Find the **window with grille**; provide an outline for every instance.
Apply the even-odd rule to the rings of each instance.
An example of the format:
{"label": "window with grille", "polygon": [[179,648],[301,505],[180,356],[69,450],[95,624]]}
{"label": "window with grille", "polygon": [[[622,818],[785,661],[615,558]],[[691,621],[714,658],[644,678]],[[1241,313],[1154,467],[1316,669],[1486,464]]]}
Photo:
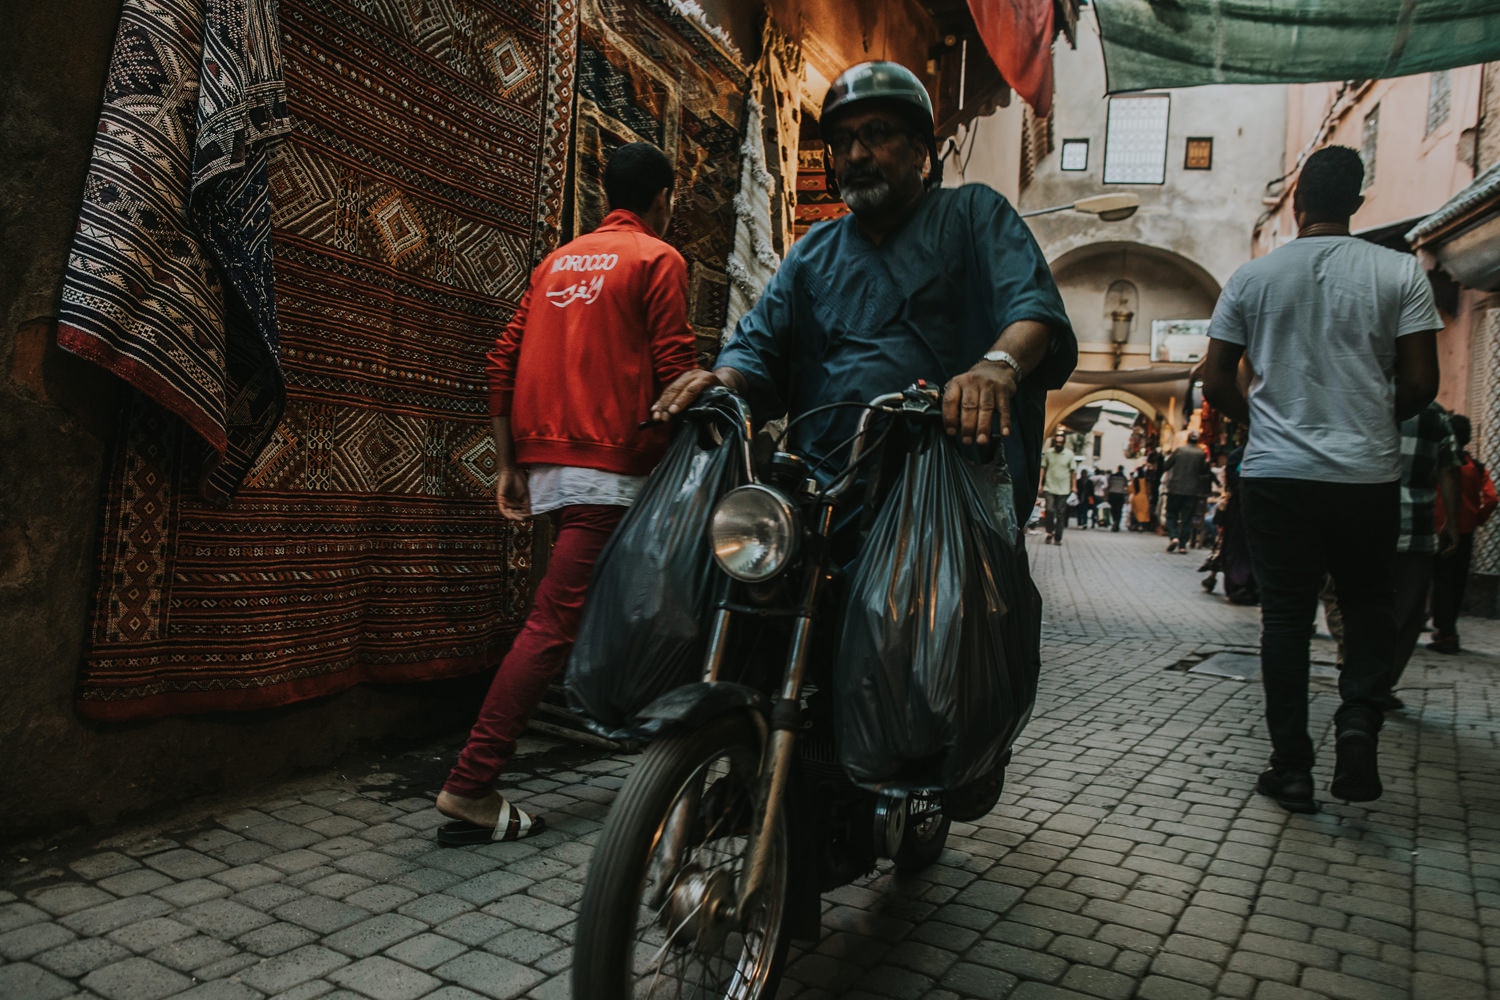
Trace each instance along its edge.
{"label": "window with grille", "polygon": [[1034,178],[1037,166],[1054,148],[1053,120],[1051,116],[1043,118],[1037,117],[1026,105],[1023,117],[1023,131],[1021,147],[1020,183],[1023,188],[1030,184]]}
{"label": "window with grille", "polygon": [[1104,158],[1103,181],[1107,184],[1164,184],[1166,159],[1170,98],[1165,93],[1114,97],[1109,100]]}
{"label": "window with grille", "polygon": [[1376,172],[1376,160],[1379,125],[1380,106],[1376,105],[1364,118],[1361,141],[1360,154],[1364,167],[1364,176],[1361,192],[1368,190],[1373,184]]}
{"label": "window with grille", "polygon": [[1430,74],[1425,133],[1430,134],[1448,120],[1451,103],[1451,70],[1442,70]]}

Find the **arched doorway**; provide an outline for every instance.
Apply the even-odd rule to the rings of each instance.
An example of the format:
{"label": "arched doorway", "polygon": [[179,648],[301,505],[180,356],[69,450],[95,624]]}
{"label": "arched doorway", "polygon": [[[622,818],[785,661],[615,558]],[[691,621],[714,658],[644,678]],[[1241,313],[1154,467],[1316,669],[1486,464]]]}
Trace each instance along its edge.
{"label": "arched doorway", "polygon": [[1124,465],[1128,472],[1141,459],[1146,445],[1155,443],[1160,430],[1161,411],[1149,401],[1131,392],[1117,389],[1098,389],[1074,401],[1048,422],[1048,438],[1059,428],[1071,435],[1073,444],[1084,466],[1109,471]]}
{"label": "arched doorway", "polygon": [[1078,409],[1109,398],[1128,404],[1155,424],[1159,446],[1169,447],[1190,415],[1184,405],[1189,396],[1190,371],[1206,350],[1206,328],[1221,287],[1203,266],[1183,255],[1161,247],[1131,241],[1105,241],[1075,247],[1056,256],[1050,264],[1080,345],[1077,370],[1064,387],[1049,394],[1047,419],[1050,428]]}
{"label": "arched doorway", "polygon": [[1137,370],[1163,363],[1189,364],[1199,359],[1192,355],[1192,346],[1166,340],[1167,323],[1208,320],[1219,295],[1220,285],[1204,267],[1179,253],[1147,244],[1124,241],[1096,242],[1071,249],[1052,260],[1050,265],[1079,342],[1079,368],[1091,370]]}

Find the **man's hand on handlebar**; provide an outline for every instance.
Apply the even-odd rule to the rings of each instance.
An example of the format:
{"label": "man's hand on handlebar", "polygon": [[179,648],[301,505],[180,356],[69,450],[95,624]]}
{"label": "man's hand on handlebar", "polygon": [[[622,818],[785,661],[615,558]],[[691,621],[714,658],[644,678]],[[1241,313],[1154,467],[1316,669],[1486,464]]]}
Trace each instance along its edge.
{"label": "man's hand on handlebar", "polygon": [[738,375],[733,369],[721,368],[711,372],[699,369],[690,370],[677,377],[665,389],[658,400],[652,404],[649,421],[665,422],[685,410],[705,391],[714,387],[725,387],[740,394],[742,388]]}
{"label": "man's hand on handlebar", "polygon": [[949,435],[958,435],[964,444],[989,442],[995,416],[999,416],[1001,436],[1010,434],[1010,403],[1017,389],[1017,379],[1014,370],[1001,362],[983,361],[947,383],[943,398],[943,413],[945,429]]}

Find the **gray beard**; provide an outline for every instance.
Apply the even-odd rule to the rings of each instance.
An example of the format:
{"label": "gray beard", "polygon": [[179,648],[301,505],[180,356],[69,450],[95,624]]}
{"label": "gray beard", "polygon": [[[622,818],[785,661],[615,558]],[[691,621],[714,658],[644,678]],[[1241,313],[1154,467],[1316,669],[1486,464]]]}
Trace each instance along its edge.
{"label": "gray beard", "polygon": [[875,183],[846,189],[841,192],[843,200],[853,213],[858,214],[880,211],[889,205],[892,195],[892,189],[889,182],[883,179]]}

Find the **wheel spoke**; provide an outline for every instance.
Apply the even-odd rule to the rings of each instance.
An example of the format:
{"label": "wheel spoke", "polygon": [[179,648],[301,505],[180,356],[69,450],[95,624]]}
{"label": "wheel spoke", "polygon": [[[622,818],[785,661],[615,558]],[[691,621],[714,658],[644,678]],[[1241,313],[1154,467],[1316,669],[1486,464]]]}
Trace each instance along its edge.
{"label": "wheel spoke", "polygon": [[[742,728],[721,727],[736,737],[717,744],[697,734],[677,740],[679,746],[698,746],[708,753],[694,759],[678,754],[674,770],[666,765],[674,746],[664,742],[655,760],[647,759],[638,785],[627,784],[615,808],[637,802],[629,824],[604,831],[621,844],[610,854],[611,841],[602,839],[594,863],[625,875],[583,908],[593,921],[582,932],[614,937],[616,952],[623,945],[634,996],[662,1000],[691,997],[713,1000],[769,1000],[780,948],[788,861],[784,824],[776,826],[768,843],[766,897],[759,906],[728,924],[724,915],[732,912],[754,838],[747,831],[758,828],[754,801],[758,760],[753,734]],[[608,975],[609,960],[588,975]],[[653,789],[646,775],[658,779]]]}

